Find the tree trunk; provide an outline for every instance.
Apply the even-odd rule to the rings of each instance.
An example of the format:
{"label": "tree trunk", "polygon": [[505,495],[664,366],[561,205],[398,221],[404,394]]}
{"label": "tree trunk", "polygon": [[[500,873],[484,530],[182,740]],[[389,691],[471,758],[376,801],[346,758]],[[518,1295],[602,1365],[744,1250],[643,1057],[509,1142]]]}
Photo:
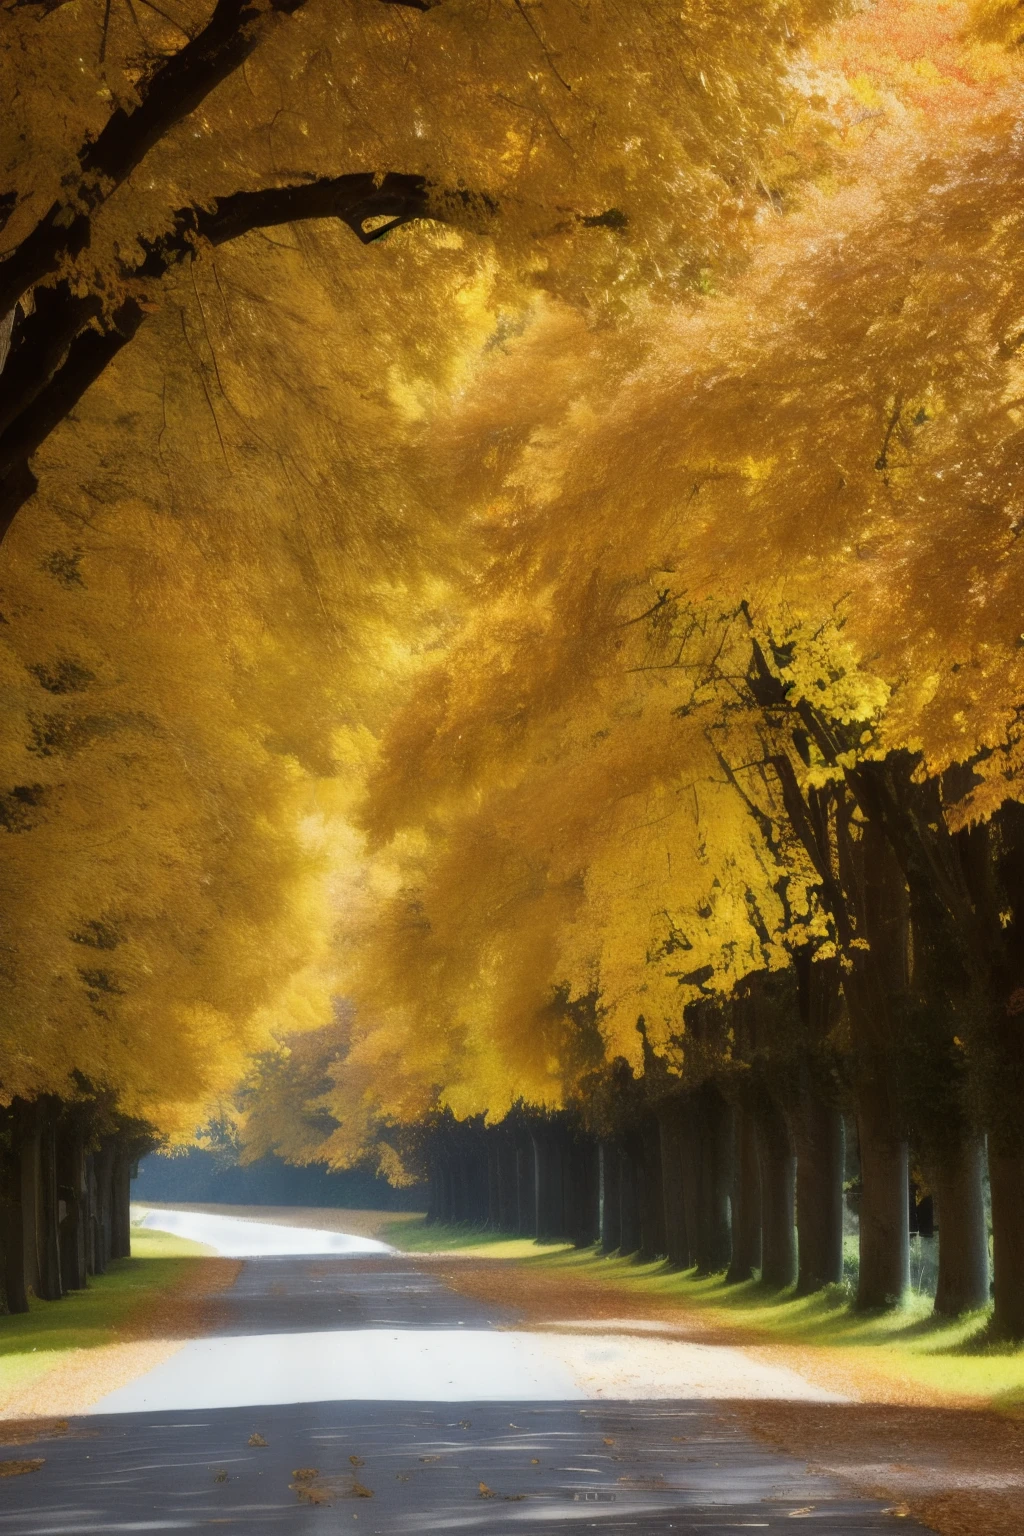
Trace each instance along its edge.
{"label": "tree trunk", "polygon": [[16,1105],[17,1142],[18,1178],[20,1186],[20,1205],[22,1213],[25,1286],[30,1294],[39,1296],[40,1181],[40,1137],[35,1115],[25,1106]]}
{"label": "tree trunk", "polygon": [[657,1122],[652,1114],[645,1117],[639,1141],[641,1210],[641,1237],[639,1256],[644,1262],[665,1256],[666,1248],[663,1181],[660,1136]]}
{"label": "tree trunk", "polygon": [[857,1306],[863,1310],[899,1305],[909,1285],[908,1143],[892,1129],[887,1092],[873,1083],[862,1088],[858,1104],[858,1133],[862,1186],[859,1210],[859,1269]]}
{"label": "tree trunk", "polygon": [[131,1179],[133,1160],[129,1153],[119,1149],[115,1156],[113,1168],[113,1199],[112,1254],[114,1258],[129,1258],[131,1251],[131,1232],[130,1211]]}
{"label": "tree trunk", "polygon": [[497,1133],[498,1215],[498,1225],[500,1230],[507,1233],[516,1233],[519,1229],[518,1196],[516,1158],[516,1146],[511,1132],[503,1130]]}
{"label": "tree trunk", "polygon": [[624,1147],[620,1149],[619,1165],[620,1169],[619,1187],[620,1191],[620,1241],[619,1252],[624,1255],[636,1254],[640,1246],[641,1234],[639,1201],[640,1197],[639,1182],[636,1160],[631,1150]]}
{"label": "tree trunk", "polygon": [[617,1252],[621,1244],[621,1168],[619,1147],[613,1142],[605,1138],[600,1144],[601,1192],[601,1219],[600,1242],[603,1253]]}
{"label": "tree trunk", "polygon": [[60,1300],[64,1293],[62,1281],[60,1255],[60,1199],[58,1194],[56,1142],[55,1106],[47,1105],[43,1111],[39,1144],[39,1223],[38,1246],[39,1276],[38,1296],[44,1300]]}
{"label": "tree trunk", "polygon": [[571,1239],[577,1247],[587,1247],[596,1242],[600,1234],[598,1149],[595,1140],[581,1131],[571,1140],[569,1152],[570,1188],[569,1210]]}
{"label": "tree trunk", "polygon": [[761,1176],[756,1122],[749,1109],[739,1106],[734,1110],[735,1136],[734,1173],[732,1197],[732,1258],[726,1277],[728,1283],[739,1283],[750,1280],[762,1265],[762,1201]]}
{"label": "tree trunk", "polygon": [[87,1214],[86,1240],[87,1274],[93,1276],[100,1272],[98,1267],[99,1258],[98,1213],[95,1152],[90,1151],[86,1158]]}
{"label": "tree trunk", "polygon": [[[997,1338],[1014,1341],[1024,1340],[1024,1154],[1016,1150],[1005,1152],[989,1144],[989,1167],[992,1202],[994,1295],[993,1333]],[[940,1205],[940,1253],[942,1240],[942,1213]]]}
{"label": "tree trunk", "polygon": [[501,1229],[501,1209],[499,1158],[499,1146],[496,1131],[488,1130],[485,1134],[485,1145],[487,1180],[487,1226],[495,1232]]}
{"label": "tree trunk", "polygon": [[691,1261],[686,1222],[682,1161],[682,1137],[680,1119],[683,1108],[677,1096],[659,1102],[657,1113],[660,1141],[666,1253],[670,1263],[680,1269],[689,1269]]}
{"label": "tree trunk", "polygon": [[29,1309],[28,1295],[25,1283],[25,1265],[23,1220],[20,1202],[5,1198],[0,1206],[0,1242],[2,1246],[4,1294],[7,1312],[11,1314],[27,1313]]}
{"label": "tree trunk", "polygon": [[468,1202],[467,1198],[465,1157],[461,1150],[453,1149],[450,1160],[451,1170],[452,1212],[451,1221],[456,1224],[464,1223],[467,1219]]}
{"label": "tree trunk", "polygon": [[707,1254],[707,1214],[703,1207],[701,1196],[703,1155],[697,1122],[698,1118],[693,1094],[687,1094],[680,1099],[677,1126],[680,1175],[684,1218],[687,1237],[689,1265],[700,1270],[702,1257]]}
{"label": "tree trunk", "polygon": [[87,1206],[85,1140],[84,1129],[80,1117],[72,1111],[67,1116],[67,1122],[58,1132],[57,1153],[58,1195],[64,1207],[64,1217],[60,1224],[60,1258],[62,1279],[66,1291],[85,1289],[87,1272],[87,1239],[86,1220]]}
{"label": "tree trunk", "polygon": [[438,1219],[438,1162],[436,1146],[431,1146],[428,1155],[427,1190],[427,1209],[425,1215],[426,1224],[433,1225]]}
{"label": "tree trunk", "polygon": [[760,1154],[762,1206],[762,1282],[780,1288],[794,1285],[797,1275],[796,1229],[796,1159],[788,1126],[778,1106],[769,1099],[758,1112],[758,1135]]}
{"label": "tree trunk", "polygon": [[807,1096],[792,1119],[797,1156],[798,1295],[809,1294],[831,1284],[840,1284],[843,1278],[843,1189],[845,1162],[845,1125],[839,1108]]}
{"label": "tree trunk", "polygon": [[475,1127],[470,1134],[468,1158],[470,1169],[472,1210],[471,1219],[475,1225],[487,1226],[489,1220],[490,1198],[488,1148],[485,1134]]}
{"label": "tree trunk", "polygon": [[95,1214],[97,1273],[105,1273],[111,1257],[111,1239],[112,1203],[111,1175],[114,1152],[113,1142],[109,1138],[104,1140],[94,1158],[95,1177],[96,1181]]}
{"label": "tree trunk", "polygon": [[688,1149],[695,1162],[698,1176],[697,1189],[698,1208],[696,1265],[700,1273],[709,1274],[727,1271],[732,1258],[731,1207],[733,1126],[731,1108],[714,1085],[704,1084],[694,1097],[696,1113],[692,1121]]}
{"label": "tree trunk", "polygon": [[517,1138],[516,1151],[517,1204],[518,1214],[518,1232],[523,1236],[537,1237],[536,1177],[535,1154],[532,1138],[525,1132]]}
{"label": "tree trunk", "polygon": [[938,1280],[934,1306],[937,1313],[952,1317],[987,1306],[990,1296],[988,1242],[983,1183],[985,1155],[983,1141],[971,1138],[962,1143],[959,1157],[940,1164],[931,1172],[938,1210],[939,1250]]}
{"label": "tree trunk", "polygon": [[453,1219],[453,1180],[450,1151],[445,1147],[441,1147],[437,1157],[437,1173],[436,1220],[449,1225]]}
{"label": "tree trunk", "polygon": [[546,1126],[533,1134],[537,1174],[537,1238],[542,1241],[556,1241],[564,1235],[563,1195],[563,1150],[560,1137],[554,1127]]}
{"label": "tree trunk", "polygon": [[2,1279],[7,1311],[12,1314],[28,1312],[29,1308],[25,1274],[24,1219],[22,1207],[21,1162],[14,1116],[9,1116],[0,1153],[0,1253],[2,1257]]}

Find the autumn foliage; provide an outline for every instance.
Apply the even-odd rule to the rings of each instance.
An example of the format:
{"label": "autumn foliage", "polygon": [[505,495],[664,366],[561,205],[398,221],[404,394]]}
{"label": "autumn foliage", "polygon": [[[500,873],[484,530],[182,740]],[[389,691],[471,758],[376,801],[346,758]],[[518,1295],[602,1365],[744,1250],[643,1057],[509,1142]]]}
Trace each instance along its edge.
{"label": "autumn foliage", "polygon": [[[1024,1334],[1024,1034],[1021,556],[1022,101],[1017,6],[888,0],[852,7],[768,0],[717,8],[593,3],[312,3],[149,9],[12,6],[5,68],[21,73],[0,266],[13,281],[1,444],[12,530],[3,546],[3,1082],[12,1159],[29,1135],[88,1103],[100,1133],[188,1135],[212,1113],[230,1113],[248,1150],[345,1165],[370,1155],[396,1180],[431,1171],[436,1215],[473,1215],[811,1288],[842,1279],[843,1184],[855,1166],[861,1305],[884,1305],[905,1289],[908,1177],[940,1212],[940,1310],[982,1307],[990,1294],[984,1180],[991,1189],[997,1327]],[[217,44],[220,75],[173,113],[119,179],[91,147],[167,93],[168,59]],[[523,1216],[524,1157],[548,1196]]]}

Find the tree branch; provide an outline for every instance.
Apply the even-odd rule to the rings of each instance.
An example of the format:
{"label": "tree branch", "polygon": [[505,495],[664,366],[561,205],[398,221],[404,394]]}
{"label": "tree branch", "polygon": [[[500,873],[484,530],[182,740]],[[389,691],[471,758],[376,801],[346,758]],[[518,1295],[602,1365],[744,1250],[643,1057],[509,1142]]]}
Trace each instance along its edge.
{"label": "tree branch", "polygon": [[145,311],[137,301],[130,299],[119,307],[104,330],[86,329],[75,337],[60,368],[0,438],[0,541],[4,537],[19,508],[36,492],[38,482],[30,467],[30,459],[54,429],[70,414],[86,391],[139,329],[145,317]]}
{"label": "tree branch", "polygon": [[85,142],[78,153],[81,180],[51,207],[28,236],[0,264],[0,315],[10,310],[25,291],[56,270],[64,256],[76,257],[89,243],[92,214],[131,173],[149,151],[174,125],[195,110],[212,90],[238,69],[281,15],[295,13],[306,0],[218,0],[207,24],[187,45],[161,63],[138,88],[142,103],[131,112],[118,107],[95,139]]}
{"label": "tree branch", "polygon": [[[75,296],[69,284],[39,290],[37,311],[21,326],[0,384],[0,540],[37,483],[28,465],[32,455],[73,408],[118,352],[135,336],[146,315],[145,301],[132,297],[123,302],[111,318],[103,318],[99,295]],[[167,234],[144,246],[144,260],[123,273],[128,282],[162,278],[173,266],[194,255],[202,242],[218,247],[256,229],[310,219],[338,218],[365,244],[373,243],[392,230],[415,219],[430,218],[476,226],[497,211],[495,202],[480,194],[431,190],[423,177],[394,173],[379,176],[367,171],[292,186],[241,192],[216,200],[211,207],[179,209]]]}
{"label": "tree branch", "polygon": [[366,172],[319,179],[297,185],[240,192],[217,200],[208,208],[188,207],[177,210],[171,228],[154,242],[144,242],[145,258],[131,274],[143,278],[159,277],[203,243],[219,246],[257,229],[313,219],[335,218],[346,224],[363,244],[370,244],[412,220],[427,218],[478,229],[497,213],[497,204],[484,194],[431,189],[423,176],[390,172],[384,175]]}

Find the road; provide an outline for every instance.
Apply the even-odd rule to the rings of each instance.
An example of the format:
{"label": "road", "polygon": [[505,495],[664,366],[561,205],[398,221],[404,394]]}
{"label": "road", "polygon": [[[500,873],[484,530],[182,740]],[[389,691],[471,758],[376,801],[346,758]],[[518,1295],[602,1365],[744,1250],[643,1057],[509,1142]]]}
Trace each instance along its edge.
{"label": "road", "polygon": [[87,1532],[189,1531],[226,1526],[248,1531],[389,1535],[435,1531],[542,1536],[571,1529],[605,1533],[790,1532],[792,1518],[807,1519],[829,1536],[922,1530],[751,1438],[727,1406],[737,1396],[825,1397],[792,1373],[754,1364],[739,1351],[591,1330],[583,1319],[548,1332],[517,1330],[515,1316],[469,1301],[405,1258],[365,1239],[348,1239],[342,1251],[293,1227],[254,1232],[256,1224],[205,1218],[219,1251],[249,1252],[236,1285],[219,1299],[213,1335],[188,1342],[166,1362],[99,1402],[62,1435],[0,1450],[0,1460],[45,1456],[37,1474],[0,1479],[0,1536],[73,1536]]}

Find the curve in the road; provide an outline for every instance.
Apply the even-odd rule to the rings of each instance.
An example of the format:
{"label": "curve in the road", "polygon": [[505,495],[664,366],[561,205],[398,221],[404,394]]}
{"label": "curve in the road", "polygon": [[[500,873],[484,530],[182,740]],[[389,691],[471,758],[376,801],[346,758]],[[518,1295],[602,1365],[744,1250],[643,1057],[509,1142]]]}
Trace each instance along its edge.
{"label": "curve in the road", "polygon": [[203,1212],[168,1209],[149,1209],[139,1223],[142,1227],[166,1232],[203,1244],[219,1256],[235,1258],[250,1258],[307,1255],[351,1256],[389,1253],[393,1251],[387,1244],[370,1238],[330,1231],[289,1226]]}

